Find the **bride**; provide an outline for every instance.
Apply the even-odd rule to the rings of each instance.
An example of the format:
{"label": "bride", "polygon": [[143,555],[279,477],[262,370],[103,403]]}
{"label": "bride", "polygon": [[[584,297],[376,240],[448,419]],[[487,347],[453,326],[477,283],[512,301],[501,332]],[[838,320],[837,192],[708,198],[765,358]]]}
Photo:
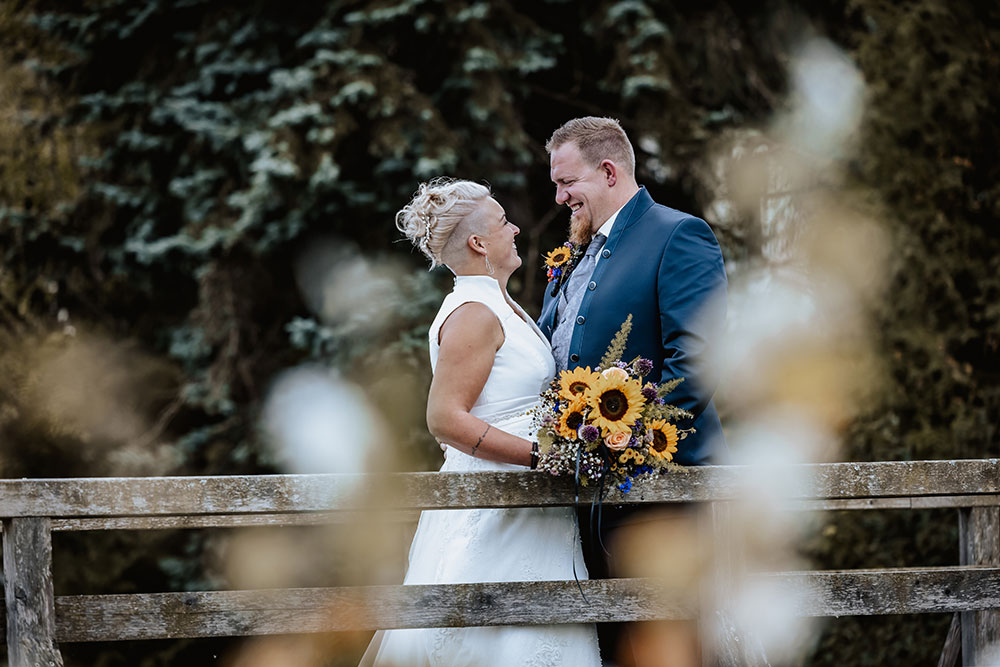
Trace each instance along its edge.
{"label": "bride", "polygon": [[[485,186],[467,181],[440,178],[421,185],[411,202],[396,214],[397,227],[430,259],[431,267],[444,264],[455,274],[455,288],[445,299],[428,332],[433,378],[428,398],[427,421],[431,433],[446,446],[446,459],[440,471],[526,470],[537,462],[537,443],[532,443],[529,411],[556,370],[548,342],[528,315],[506,293],[508,278],[521,264],[514,239],[520,233]],[[581,578],[586,576],[572,509],[561,507],[544,508],[423,511],[411,546],[405,584],[459,583],[572,579],[574,559]],[[600,664],[595,625],[562,625],[388,630],[377,633],[360,664],[383,667],[522,665],[581,667]]]}

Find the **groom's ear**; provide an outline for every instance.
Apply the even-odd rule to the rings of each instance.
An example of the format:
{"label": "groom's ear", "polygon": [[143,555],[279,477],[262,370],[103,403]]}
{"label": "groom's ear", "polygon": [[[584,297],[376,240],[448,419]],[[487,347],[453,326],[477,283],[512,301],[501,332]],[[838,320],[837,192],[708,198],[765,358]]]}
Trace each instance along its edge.
{"label": "groom's ear", "polygon": [[617,167],[613,161],[606,159],[600,163],[599,168],[604,175],[608,187],[614,187],[617,181]]}

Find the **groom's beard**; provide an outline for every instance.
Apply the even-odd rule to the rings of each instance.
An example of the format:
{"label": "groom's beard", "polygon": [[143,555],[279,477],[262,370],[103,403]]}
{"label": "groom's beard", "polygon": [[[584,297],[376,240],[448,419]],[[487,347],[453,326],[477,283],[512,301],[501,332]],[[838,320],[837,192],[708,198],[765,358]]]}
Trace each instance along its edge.
{"label": "groom's beard", "polygon": [[584,219],[580,215],[580,219],[574,218],[570,218],[570,229],[569,238],[573,243],[580,244],[584,244],[589,243],[593,235],[591,228],[591,224],[589,219]]}

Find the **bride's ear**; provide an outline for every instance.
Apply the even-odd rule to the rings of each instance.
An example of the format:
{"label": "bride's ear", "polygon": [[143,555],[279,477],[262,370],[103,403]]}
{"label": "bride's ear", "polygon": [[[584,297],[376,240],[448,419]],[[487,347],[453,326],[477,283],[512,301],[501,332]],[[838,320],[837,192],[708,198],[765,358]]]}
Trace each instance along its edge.
{"label": "bride's ear", "polygon": [[474,234],[469,236],[467,242],[472,251],[478,254],[486,254],[487,251],[484,245],[479,236]]}

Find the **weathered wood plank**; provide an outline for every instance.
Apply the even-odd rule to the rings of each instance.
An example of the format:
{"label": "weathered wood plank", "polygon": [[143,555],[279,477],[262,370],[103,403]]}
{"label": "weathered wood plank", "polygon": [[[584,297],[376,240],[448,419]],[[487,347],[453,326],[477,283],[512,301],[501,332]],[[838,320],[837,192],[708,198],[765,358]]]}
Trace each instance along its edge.
{"label": "weathered wood plank", "polygon": [[[1000,566],[1000,508],[992,507],[975,507],[960,510],[959,515],[960,562],[964,565],[977,566]],[[1000,639],[1000,604],[991,605],[992,609],[961,614],[962,656],[963,665],[983,665],[987,651],[997,650]]]}
{"label": "weathered wood plank", "polygon": [[798,500],[791,500],[786,505],[787,509],[806,511],[862,510],[893,509],[934,509],[991,506],[1000,506],[1000,495],[991,494],[981,495],[957,495],[869,498],[841,498]]}
{"label": "weathered wood plank", "polygon": [[163,516],[53,518],[52,531],[139,530],[262,527],[312,526],[338,524],[356,524],[378,522],[385,524],[414,524],[418,521],[420,512],[416,510],[399,510],[375,514],[371,512],[355,511],[311,512],[248,514],[235,514]]}
{"label": "weathered wood plank", "polygon": [[[383,512],[376,515],[371,512],[345,510],[332,511],[244,514],[228,514],[98,517],[52,518],[51,527],[53,531],[190,529],[207,528],[270,526],[295,526],[345,524],[377,521],[394,524],[413,524],[419,519],[419,510],[399,510]],[[928,496],[909,498],[881,498],[790,500],[785,507],[792,511],[871,510],[882,509],[931,509],[988,506],[1000,506],[1000,495],[954,495],[950,496]]]}
{"label": "weathered wood plank", "polygon": [[797,614],[804,616],[826,616],[937,613],[983,609],[1000,607],[1000,567],[954,567],[805,572],[756,575],[769,577],[793,599],[798,599]]}
{"label": "weathered wood plank", "polygon": [[[919,461],[820,464],[801,467],[810,480],[803,483],[803,497],[847,498],[902,496],[922,496],[1000,493],[1000,459],[971,459],[967,460]],[[793,475],[799,466],[788,466],[788,472]]]}
{"label": "weathered wood plank", "polygon": [[937,667],[953,667],[957,664],[961,648],[961,628],[960,613],[957,612],[953,614],[952,620],[938,663]]}
{"label": "weathered wood plank", "polygon": [[[574,582],[528,582],[417,586],[382,586],[350,588],[80,596],[56,598],[57,634],[59,641],[72,642],[216,636],[232,636],[409,627],[441,627],[624,621],[691,618],[695,615],[695,602],[678,599],[659,589],[656,581],[645,579],[612,579],[580,582],[589,600],[584,602]],[[794,572],[759,575],[778,585],[777,591],[798,601],[798,613],[808,616],[868,615],[960,611],[1000,606],[1000,568],[972,567],[848,571]]]}
{"label": "weathered wood plank", "polygon": [[56,624],[51,568],[51,535],[48,518],[16,518],[3,520],[3,560],[6,613],[6,635],[8,646],[8,657],[11,667],[61,667],[64,663],[55,642]]}
{"label": "weathered wood plank", "polygon": [[355,587],[326,589],[302,589],[62,597],[56,600],[61,642],[321,632],[340,630],[412,627],[447,627],[588,622],[665,617],[692,617],[693,606],[668,600],[649,591],[647,582],[635,579],[580,581],[588,600],[582,599],[575,582],[526,582],[444,585]]}
{"label": "weathered wood plank", "polygon": [[[568,479],[527,472],[482,473],[412,473],[370,476],[348,475],[283,475],[200,477],[0,480],[0,515],[17,516],[43,515],[52,517],[244,514],[353,510],[371,506],[404,509],[446,509],[564,505],[572,504],[572,483]],[[820,464],[766,470],[769,478],[782,477],[790,498],[852,498],[1000,494],[1000,459]],[[745,466],[704,466],[645,480],[625,496],[616,489],[607,495],[606,502],[628,504],[725,500],[739,496],[740,487],[760,471]],[[580,502],[588,502],[593,489],[583,489]]]}

